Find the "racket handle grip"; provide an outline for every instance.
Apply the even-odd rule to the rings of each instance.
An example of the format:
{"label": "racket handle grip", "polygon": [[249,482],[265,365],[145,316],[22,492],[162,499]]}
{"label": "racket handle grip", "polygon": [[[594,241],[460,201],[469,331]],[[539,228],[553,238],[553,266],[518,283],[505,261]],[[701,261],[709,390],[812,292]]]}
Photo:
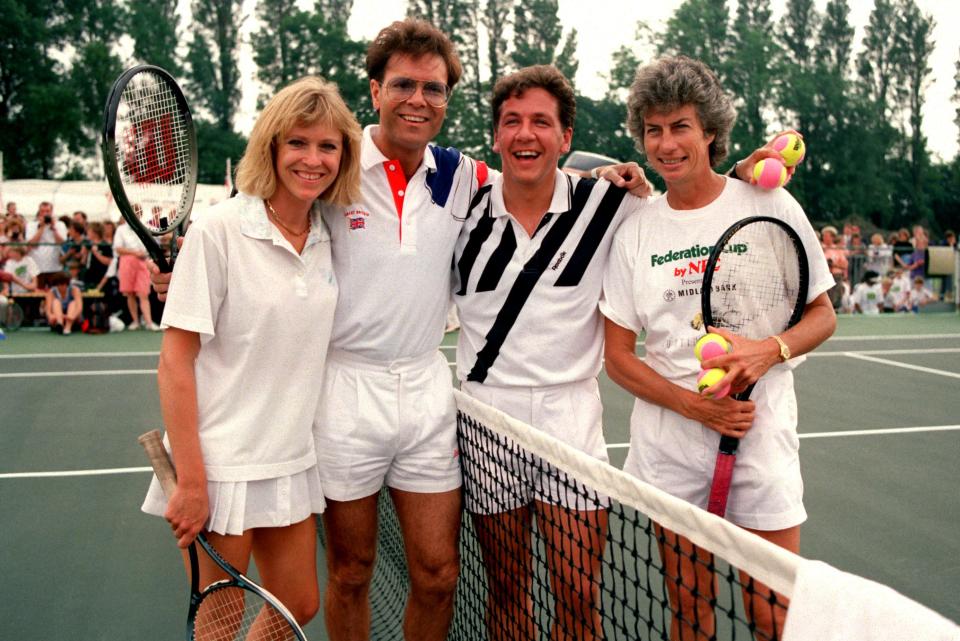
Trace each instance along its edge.
{"label": "racket handle grip", "polygon": [[731,484],[736,455],[720,452],[717,456],[712,484],[708,501],[708,511],[721,517],[725,515],[726,508]]}
{"label": "racket handle grip", "polygon": [[144,449],[164,492],[167,497],[171,496],[176,489],[177,483],[175,470],[167,452],[162,442],[161,433],[157,430],[153,430],[138,437],[138,441]]}

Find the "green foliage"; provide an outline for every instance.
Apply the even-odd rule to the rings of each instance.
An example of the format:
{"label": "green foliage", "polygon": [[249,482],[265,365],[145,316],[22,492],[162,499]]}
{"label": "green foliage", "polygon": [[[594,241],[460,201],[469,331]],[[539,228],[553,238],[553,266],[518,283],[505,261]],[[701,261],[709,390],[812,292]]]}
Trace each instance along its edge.
{"label": "green foliage", "polygon": [[231,130],[226,132],[216,123],[200,120],[195,120],[198,149],[198,179],[200,183],[211,184],[219,184],[225,182],[226,170],[226,160],[231,158],[232,166],[236,167],[245,150],[247,139],[243,136]]}
{"label": "green foliage", "polygon": [[225,131],[230,131],[240,98],[239,72],[238,66],[239,31],[242,22],[241,13],[242,0],[192,0],[192,23],[188,30],[192,33],[187,55],[188,89],[191,93],[191,103],[205,110],[219,127]]}
{"label": "green foliage", "polygon": [[723,81],[724,76],[722,63],[727,56],[729,15],[725,0],[685,0],[668,21],[666,31],[659,40],[658,47],[660,53],[675,55],[681,54],[701,60],[713,69]]}
{"label": "green foliage", "polygon": [[179,41],[179,19],[176,13],[177,0],[139,0],[130,3],[127,19],[127,31],[134,41],[133,58],[143,63],[156,65],[166,70],[178,79],[182,72],[182,68],[176,56],[176,48]]}

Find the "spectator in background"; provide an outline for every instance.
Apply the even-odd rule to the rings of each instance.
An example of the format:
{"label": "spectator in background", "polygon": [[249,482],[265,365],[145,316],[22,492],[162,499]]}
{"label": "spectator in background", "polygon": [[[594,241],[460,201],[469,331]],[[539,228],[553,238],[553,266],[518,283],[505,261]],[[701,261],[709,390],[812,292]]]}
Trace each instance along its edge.
{"label": "spectator in background", "polygon": [[4,224],[0,233],[0,243],[21,243],[25,242],[24,226],[15,218],[9,218]]}
{"label": "spectator in background", "polygon": [[879,314],[883,306],[883,287],[879,280],[879,274],[871,270],[867,270],[864,275],[862,281],[858,283],[852,294],[852,302],[853,312],[869,315]]}
{"label": "spectator in background", "polygon": [[883,234],[879,233],[874,233],[871,237],[871,243],[865,248],[866,256],[864,268],[868,271],[874,271],[878,274],[887,274],[892,268],[893,259],[892,248],[884,242]]}
{"label": "spectator in background", "polygon": [[146,264],[147,251],[132,228],[122,221],[114,236],[113,251],[119,260],[118,267],[119,290],[126,298],[129,311],[132,319],[127,328],[132,331],[140,329],[141,317],[145,327],[151,331],[159,331],[160,327],[153,322],[149,299],[150,285],[149,274]]}
{"label": "spectator in background", "polygon": [[71,221],[67,230],[67,240],[61,245],[60,252],[59,261],[62,266],[65,266],[71,262],[85,262],[86,246],[86,240],[85,236],[86,228],[83,224],[75,221]]}
{"label": "spectator in background", "polygon": [[922,226],[918,225],[914,227],[914,234],[912,240],[913,250],[907,259],[907,262],[903,266],[909,273],[911,280],[917,278],[925,279],[926,264],[926,253],[929,243],[928,237],[925,230]]}
{"label": "spectator in background", "polygon": [[49,277],[50,288],[46,294],[44,311],[49,325],[52,331],[68,336],[72,331],[73,325],[81,319],[83,303],[80,288],[70,283],[70,277],[65,273],[59,272]]}
{"label": "spectator in background", "polygon": [[848,262],[848,282],[859,284],[865,271],[864,265],[866,258],[866,246],[864,243],[858,226],[850,226],[850,233],[846,246]]}
{"label": "spectator in background", "polygon": [[894,262],[894,267],[904,268],[909,264],[911,256],[913,252],[913,245],[910,241],[910,232],[905,228],[901,228],[897,233],[896,239],[892,243],[892,247]]}
{"label": "spectator in background", "polygon": [[86,229],[88,222],[88,218],[86,213],[82,211],[75,211],[72,218],[73,222],[79,223]]}
{"label": "spectator in background", "polygon": [[7,261],[4,265],[4,270],[16,276],[21,283],[15,282],[7,284],[9,293],[16,294],[22,294],[37,288],[37,278],[40,272],[38,267],[32,257],[26,255],[26,251],[24,247],[17,245],[12,245],[6,248]]}
{"label": "spectator in background", "polygon": [[[954,290],[953,274],[948,274],[943,277],[943,284],[944,300],[951,303],[954,299]],[[956,234],[953,230],[947,229],[944,235],[944,241],[940,244],[951,248],[955,252],[957,251]],[[954,255],[954,261],[957,259]]]}
{"label": "spectator in background", "polygon": [[65,265],[66,272],[70,278],[69,282],[71,287],[76,287],[83,291],[84,287],[84,282],[81,277],[82,273],[82,267],[80,261],[72,260]]}
{"label": "spectator in background", "polygon": [[18,216],[16,203],[13,201],[8,201],[6,204],[6,217],[14,216]]}
{"label": "spectator in background", "polygon": [[98,222],[89,223],[87,228],[88,244],[83,274],[84,290],[94,289],[103,291],[108,277],[107,272],[113,259],[113,253],[111,245],[103,239],[104,225]]}
{"label": "spectator in background", "polygon": [[846,250],[837,243],[837,228],[828,224],[821,231],[821,245],[836,284],[827,294],[836,309],[841,309],[844,296],[847,292],[848,264]]}
{"label": "spectator in background", "polygon": [[907,309],[906,302],[911,285],[910,284],[909,277],[902,268],[894,268],[890,286],[886,293],[884,300],[884,306],[889,311],[904,311]]}
{"label": "spectator in background", "polygon": [[67,234],[66,227],[60,222],[55,220],[53,216],[53,205],[49,202],[45,201],[40,203],[35,221],[29,224],[26,231],[27,242],[31,244],[30,254],[41,274],[61,272],[62,268],[59,258],[60,252],[60,245],[66,240]]}
{"label": "spectator in background", "polygon": [[912,281],[912,285],[906,297],[906,309],[903,311],[909,311],[913,313],[919,313],[921,307],[925,306],[929,302],[937,299],[933,292],[925,286],[924,278],[921,276],[915,276]]}

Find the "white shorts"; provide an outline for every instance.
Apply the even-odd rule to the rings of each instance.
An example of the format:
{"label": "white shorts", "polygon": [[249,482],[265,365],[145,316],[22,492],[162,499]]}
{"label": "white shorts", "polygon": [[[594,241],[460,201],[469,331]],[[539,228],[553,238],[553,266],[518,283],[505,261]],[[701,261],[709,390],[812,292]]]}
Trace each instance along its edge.
{"label": "white shorts", "polygon": [[[758,381],[750,399],[756,403],[755,423],[739,444],[726,514],[728,520],[743,527],[768,531],[784,529],[798,525],[806,520],[807,515],[802,502],[803,486],[799,461],[799,440],[797,436],[797,407],[792,372],[785,370],[769,373]],[[706,509],[720,437],[719,433],[659,406],[637,399],[631,418],[631,444],[624,471],[694,505]]]}
{"label": "white shorts", "polygon": [[[268,527],[283,527],[298,523],[316,513],[322,513],[325,508],[325,502],[316,465],[301,472],[282,477],[242,482],[207,481],[210,514],[205,529],[219,534],[238,535],[249,529]],[[167,506],[167,500],[157,479],[153,477],[141,510],[148,514],[163,517]]]}
{"label": "white shorts", "polygon": [[[485,514],[501,513],[528,504],[535,500],[576,510],[597,510],[606,506],[608,498],[559,473],[554,467],[508,443],[485,439],[481,433],[479,438],[461,438],[461,444],[468,461],[478,461],[477,469],[464,463],[464,473],[481,492],[464,491],[465,508],[472,513]],[[602,403],[596,378],[561,385],[534,387],[501,387],[466,381],[461,383],[461,391],[605,463],[608,459],[602,428]],[[491,467],[492,453],[498,460]]]}
{"label": "white shorts", "polygon": [[327,498],[339,501],[355,500],[375,494],[383,485],[408,492],[425,493],[447,492],[460,487],[461,481],[456,438],[456,419],[451,372],[446,359],[438,351],[392,363],[379,363],[334,349],[328,354],[322,395],[314,428],[318,461],[324,491]]}

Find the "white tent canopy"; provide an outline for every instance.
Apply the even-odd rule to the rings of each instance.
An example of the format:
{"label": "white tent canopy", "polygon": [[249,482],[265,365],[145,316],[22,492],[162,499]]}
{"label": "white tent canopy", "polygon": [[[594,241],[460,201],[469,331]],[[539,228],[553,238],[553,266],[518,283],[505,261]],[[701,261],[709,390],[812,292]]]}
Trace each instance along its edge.
{"label": "white tent canopy", "polygon": [[[52,203],[55,216],[70,215],[77,211],[84,211],[90,221],[103,220],[118,220],[121,216],[111,195],[106,181],[9,180],[2,182],[2,204],[5,212],[6,203],[11,201],[16,203],[18,213],[23,214],[28,221],[33,219],[41,202],[48,201]],[[213,204],[229,196],[229,192],[223,183],[218,185],[198,185],[191,217],[195,217]]]}

